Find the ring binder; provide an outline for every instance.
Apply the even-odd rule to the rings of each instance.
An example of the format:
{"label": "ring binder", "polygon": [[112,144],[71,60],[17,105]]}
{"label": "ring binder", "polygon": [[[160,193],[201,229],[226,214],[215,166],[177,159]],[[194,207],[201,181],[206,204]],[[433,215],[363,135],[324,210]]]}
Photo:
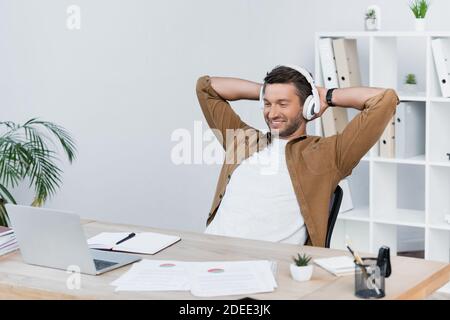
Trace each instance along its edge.
{"label": "ring binder", "polygon": [[440,39],[433,39],[431,42],[436,71],[438,75],[440,85],[443,98],[444,97],[450,97],[450,81],[449,64],[450,44],[448,40]]}

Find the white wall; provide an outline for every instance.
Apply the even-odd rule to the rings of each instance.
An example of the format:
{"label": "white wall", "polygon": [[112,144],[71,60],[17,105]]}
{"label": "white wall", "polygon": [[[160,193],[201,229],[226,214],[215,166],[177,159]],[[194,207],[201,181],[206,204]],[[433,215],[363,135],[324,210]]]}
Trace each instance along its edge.
{"label": "white wall", "polygon": [[[313,72],[314,60],[314,31],[363,30],[363,12],[368,5],[375,3],[382,7],[382,30],[412,30],[413,19],[405,1],[348,0],[344,1],[320,0],[309,1],[267,0],[169,0],[163,1],[67,0],[0,0],[0,119],[22,121],[37,116],[64,126],[77,138],[79,152],[77,161],[71,166],[64,166],[63,187],[47,206],[79,212],[84,217],[111,221],[199,231],[203,230],[220,166],[196,165],[174,165],[170,160],[170,152],[175,143],[170,140],[171,133],[178,128],[193,130],[194,121],[203,119],[195,95],[195,82],[198,77],[205,74],[241,77],[261,81],[267,71],[276,64],[287,62],[303,65]],[[450,30],[450,1],[434,0],[429,15],[429,30]],[[264,127],[261,111],[254,102],[240,102],[233,105],[243,118],[255,126]],[[67,8],[71,3],[81,7],[81,30],[71,31],[66,28]],[[29,195],[21,189],[16,194],[23,203],[29,202]]]}

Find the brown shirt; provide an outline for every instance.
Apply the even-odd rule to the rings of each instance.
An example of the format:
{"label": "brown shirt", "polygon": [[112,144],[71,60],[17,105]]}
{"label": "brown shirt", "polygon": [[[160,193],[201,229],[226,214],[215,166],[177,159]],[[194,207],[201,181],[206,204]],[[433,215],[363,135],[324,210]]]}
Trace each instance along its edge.
{"label": "brown shirt", "polygon": [[[351,120],[342,133],[327,137],[306,135],[290,140],[286,146],[286,160],[293,186],[307,230],[308,234],[307,244],[324,247],[325,243],[331,197],[336,187],[341,180],[349,175],[360,160],[378,140],[392,117],[399,102],[399,98],[393,89],[386,89],[381,93],[365,101],[363,110]],[[213,131],[225,150],[225,159],[221,170],[212,205],[207,221],[207,226],[213,220],[226,191],[227,185],[234,171],[240,163],[254,153],[263,149],[270,141],[270,134],[265,134],[243,122],[233,110],[227,101],[221,98],[211,86],[209,75],[198,78],[196,89],[199,102],[204,115],[209,126]]]}

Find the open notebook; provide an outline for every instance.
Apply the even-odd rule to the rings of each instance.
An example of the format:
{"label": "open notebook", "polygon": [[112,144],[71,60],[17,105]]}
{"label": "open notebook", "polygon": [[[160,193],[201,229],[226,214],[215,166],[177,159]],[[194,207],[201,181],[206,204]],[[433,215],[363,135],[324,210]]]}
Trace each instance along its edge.
{"label": "open notebook", "polygon": [[103,232],[89,239],[88,240],[88,244],[91,249],[97,249],[117,251],[144,254],[154,254],[181,240],[181,237],[169,235],[148,232],[138,233],[133,237],[117,245],[115,244],[119,241],[127,237],[130,233],[117,232],[117,233]]}

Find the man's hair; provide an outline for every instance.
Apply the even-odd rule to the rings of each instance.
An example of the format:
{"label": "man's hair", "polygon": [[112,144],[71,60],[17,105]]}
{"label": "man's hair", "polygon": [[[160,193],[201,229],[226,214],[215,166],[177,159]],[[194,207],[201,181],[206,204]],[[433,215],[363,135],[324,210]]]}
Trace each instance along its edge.
{"label": "man's hair", "polygon": [[296,93],[300,99],[300,103],[303,105],[306,99],[306,97],[312,94],[312,90],[310,85],[305,77],[298,71],[289,67],[285,66],[277,66],[272,70],[268,73],[264,79],[264,85],[263,92],[264,92],[267,84],[277,84],[275,83],[289,84],[290,83],[294,85],[296,89]]}

